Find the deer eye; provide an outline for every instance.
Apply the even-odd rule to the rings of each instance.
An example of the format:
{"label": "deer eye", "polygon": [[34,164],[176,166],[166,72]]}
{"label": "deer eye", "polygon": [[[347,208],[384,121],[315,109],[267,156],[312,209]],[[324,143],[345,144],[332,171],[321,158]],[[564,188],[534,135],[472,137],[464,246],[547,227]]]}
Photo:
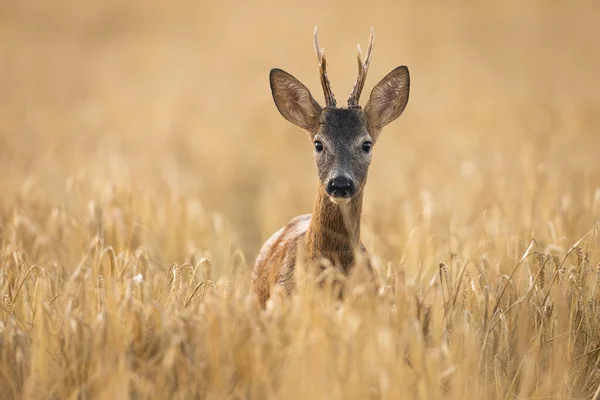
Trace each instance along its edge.
{"label": "deer eye", "polygon": [[314,141],[315,151],[319,153],[323,151],[323,145],[321,141]]}
{"label": "deer eye", "polygon": [[371,151],[372,147],[372,142],[368,141],[364,141],[362,145],[362,149],[365,153],[369,153]]}

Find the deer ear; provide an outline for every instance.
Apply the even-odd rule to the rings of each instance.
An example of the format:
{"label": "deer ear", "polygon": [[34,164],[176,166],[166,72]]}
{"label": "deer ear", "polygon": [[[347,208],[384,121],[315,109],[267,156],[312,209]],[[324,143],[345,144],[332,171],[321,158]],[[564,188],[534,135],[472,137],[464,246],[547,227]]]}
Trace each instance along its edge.
{"label": "deer ear", "polygon": [[406,107],[409,97],[410,78],[407,66],[399,66],[393,70],[380,81],[373,89],[368,102],[365,107],[365,114],[370,125],[379,130],[400,116]]}
{"label": "deer ear", "polygon": [[280,69],[272,69],[270,72],[270,84],[274,102],[282,116],[292,123],[306,130],[311,131],[316,126],[322,109],[320,105],[315,101],[310,92],[302,83],[290,74]]}

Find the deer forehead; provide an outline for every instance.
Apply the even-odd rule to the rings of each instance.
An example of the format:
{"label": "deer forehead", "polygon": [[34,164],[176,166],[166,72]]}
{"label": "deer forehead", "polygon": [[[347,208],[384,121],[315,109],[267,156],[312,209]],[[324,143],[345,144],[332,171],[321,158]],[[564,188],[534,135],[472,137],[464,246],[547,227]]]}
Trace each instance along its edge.
{"label": "deer forehead", "polygon": [[364,140],[370,138],[367,129],[366,119],[364,113],[361,109],[325,109],[321,117],[320,128],[318,134],[330,142],[335,143],[352,143],[358,140]]}

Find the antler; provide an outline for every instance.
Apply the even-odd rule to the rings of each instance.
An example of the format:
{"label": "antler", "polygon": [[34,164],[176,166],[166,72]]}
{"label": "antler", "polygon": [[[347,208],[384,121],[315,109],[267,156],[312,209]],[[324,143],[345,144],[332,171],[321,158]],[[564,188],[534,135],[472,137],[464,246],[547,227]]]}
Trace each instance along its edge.
{"label": "antler", "polygon": [[348,107],[359,107],[359,99],[366,80],[366,78],[370,62],[372,57],[374,44],[374,30],[375,29],[371,28],[369,41],[366,56],[363,62],[362,57],[360,44],[358,44],[358,53],[357,57],[359,70],[357,79],[352,92],[348,100]]}
{"label": "antler", "polygon": [[322,86],[324,93],[326,103],[326,107],[335,108],[336,106],[336,101],[332,91],[330,83],[327,76],[326,67],[326,60],[324,50],[320,46],[318,38],[318,28],[319,27],[315,26],[314,33],[314,48],[318,58],[319,64],[320,78]]}

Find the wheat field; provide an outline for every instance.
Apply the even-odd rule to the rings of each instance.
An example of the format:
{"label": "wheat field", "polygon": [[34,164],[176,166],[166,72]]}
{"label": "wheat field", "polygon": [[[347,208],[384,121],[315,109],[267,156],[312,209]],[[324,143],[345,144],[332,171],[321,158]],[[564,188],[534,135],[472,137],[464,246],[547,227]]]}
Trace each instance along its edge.
{"label": "wheat field", "polygon": [[[0,0],[0,393],[0,398],[53,399],[600,399],[600,64],[600,4],[593,1],[474,1],[277,2],[109,1],[100,2]],[[388,71],[404,63],[411,70],[411,98],[403,117],[386,128],[376,146],[365,195],[361,235],[373,258],[380,291],[376,296],[355,283],[341,301],[306,278],[290,298],[275,295],[263,312],[249,296],[250,270],[261,243],[293,216],[311,211],[317,183],[310,141],[277,113],[269,91],[268,71],[277,66],[301,79],[322,103],[312,31],[318,24],[333,90],[342,104],[356,76],[356,43],[365,47],[371,25],[376,29],[375,52],[362,99]]]}

